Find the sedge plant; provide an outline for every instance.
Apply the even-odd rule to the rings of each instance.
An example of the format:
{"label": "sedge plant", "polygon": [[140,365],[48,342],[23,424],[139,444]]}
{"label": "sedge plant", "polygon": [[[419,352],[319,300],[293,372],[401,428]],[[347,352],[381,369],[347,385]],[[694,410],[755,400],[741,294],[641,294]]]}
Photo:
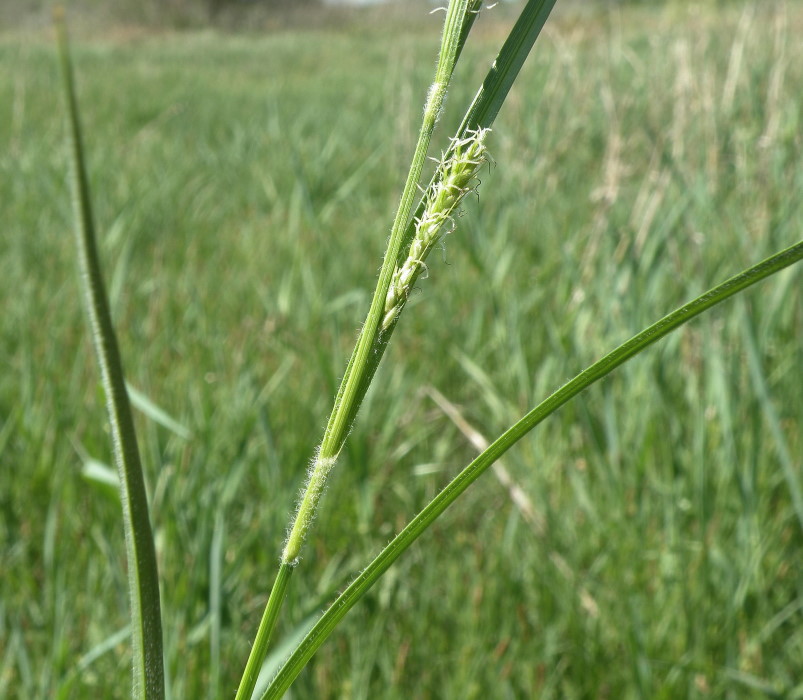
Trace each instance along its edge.
{"label": "sedge plant", "polygon": [[[488,160],[494,120],[554,5],[556,0],[528,0],[458,128],[444,148],[429,184],[422,188],[421,179],[430,144],[463,47],[482,4],[480,0],[450,0],[446,13],[435,75],[426,98],[418,139],[370,306],[344,374],[326,428],[314,455],[280,554],[277,573],[236,695],[238,700],[252,698],[292,576],[302,560],[304,548],[329,477],[415,284],[426,270],[426,258],[446,233],[454,228],[462,199],[476,188],[478,172]],[[121,488],[127,549],[134,656],[134,698],[163,698],[165,694],[158,575],[146,493],[124,377],[98,258],[78,109],[63,20],[58,20],[59,53],[66,99],[78,254],[82,284],[109,414]],[[694,317],[803,258],[803,242],[787,248],[707,291],[636,335],[573,378],[508,429],[462,471],[385,547],[320,617],[266,688],[258,689],[262,698],[280,698],[335,627],[391,565],[481,474],[532,429],[583,390]],[[792,490],[796,505],[800,503],[800,494]]]}

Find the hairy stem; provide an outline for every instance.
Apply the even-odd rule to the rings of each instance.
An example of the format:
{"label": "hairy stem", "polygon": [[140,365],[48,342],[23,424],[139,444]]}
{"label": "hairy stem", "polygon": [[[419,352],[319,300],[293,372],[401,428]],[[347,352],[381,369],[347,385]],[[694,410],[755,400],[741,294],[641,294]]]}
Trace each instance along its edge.
{"label": "hairy stem", "polygon": [[[337,395],[322,441],[311,466],[306,486],[299,502],[281,557],[280,574],[276,581],[287,583],[281,572],[296,565],[325,487],[326,478],[334,465],[371,380],[375,368],[370,358],[381,329],[387,292],[390,285],[396,261],[400,254],[433,131],[440,115],[455,65],[482,0],[451,0],[447,11],[434,80],[429,90],[418,140],[392,229],[379,278],[366,320],[361,330]],[[245,669],[257,669],[263,661],[283,596],[272,595],[259,629]],[[257,678],[254,673],[244,673],[237,694],[238,699],[250,698]]]}
{"label": "hairy stem", "polygon": [[433,132],[445,99],[447,87],[453,73],[459,49],[465,39],[463,27],[469,14],[470,0],[452,0],[447,11],[439,57],[434,80],[429,90],[418,140],[399,206],[393,224],[380,275],[367,317],[357,341],[354,352],[341,385],[304,493],[282,555],[282,563],[296,562],[317,508],[325,480],[344,443],[354,417],[365,395],[368,385],[365,380],[369,373],[371,352],[382,329],[381,324],[384,313],[385,300],[413,206],[417,188]]}

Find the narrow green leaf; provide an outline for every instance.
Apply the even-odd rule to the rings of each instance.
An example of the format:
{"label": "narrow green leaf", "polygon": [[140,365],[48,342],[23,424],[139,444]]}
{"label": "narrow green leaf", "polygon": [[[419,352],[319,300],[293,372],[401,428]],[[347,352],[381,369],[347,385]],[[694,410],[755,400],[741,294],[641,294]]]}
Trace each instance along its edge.
{"label": "narrow green leaf", "polygon": [[529,0],[511,31],[465,116],[458,133],[460,137],[466,136],[467,131],[491,127],[498,113],[555,4],[557,0]]}
{"label": "narrow green leaf", "polygon": [[76,240],[82,287],[106,399],[120,486],[128,566],[132,626],[134,697],[151,700],[164,698],[164,674],[160,603],[156,557],[140,458],[116,335],[114,331],[98,255],[88,179],[84,159],[83,142],[65,22],[61,11],[55,17],[58,41],[59,59],[67,111],[70,154],[70,172],[74,207]]}
{"label": "narrow green leaf", "polygon": [[803,259],[803,240],[726,281],[673,312],[626,342],[579,374],[555,392],[509,429],[474,460],[433,499],[379,554],[325,612],[282,668],[264,695],[262,700],[276,700],[281,697],[317,650],[347,613],[396,560],[473,482],[511,447],[542,421],[588,387],[660,339],[698,315],[763,279]]}

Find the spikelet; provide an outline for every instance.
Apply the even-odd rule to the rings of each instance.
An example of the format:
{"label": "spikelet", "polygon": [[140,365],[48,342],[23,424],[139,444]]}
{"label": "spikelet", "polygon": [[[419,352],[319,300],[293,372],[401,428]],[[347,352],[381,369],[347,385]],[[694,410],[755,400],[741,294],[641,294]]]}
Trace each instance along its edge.
{"label": "spikelet", "polygon": [[409,296],[415,282],[425,267],[424,262],[429,253],[442,237],[446,224],[453,221],[452,217],[464,196],[474,188],[474,179],[480,167],[487,159],[485,139],[490,129],[470,130],[464,138],[453,140],[451,149],[442,157],[437,169],[434,184],[427,192],[424,202],[424,210],[421,216],[415,223],[415,234],[406,259],[401,266],[396,266],[386,298],[382,330],[389,328],[401,311]]}

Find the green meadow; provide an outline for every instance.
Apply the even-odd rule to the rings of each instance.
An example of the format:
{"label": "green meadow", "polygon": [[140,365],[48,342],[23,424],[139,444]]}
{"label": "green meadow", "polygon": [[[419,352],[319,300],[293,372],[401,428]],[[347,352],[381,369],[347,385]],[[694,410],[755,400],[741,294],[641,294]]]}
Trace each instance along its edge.
{"label": "green meadow", "polygon": [[[145,31],[114,27],[76,32],[73,49],[102,260],[128,380],[140,395],[135,416],[150,497],[160,571],[169,698],[233,698],[273,579],[288,521],[371,296],[432,75],[441,19],[384,23],[378,11],[371,19],[267,33]],[[342,588],[477,452],[476,434],[490,441],[566,380],[650,323],[733,274],[800,239],[803,228],[803,2],[564,7],[549,21],[487,140],[494,161],[416,288],[334,473],[276,631],[275,663]],[[799,266],[788,269],[690,323],[595,386],[536,429],[466,493],[353,610],[292,687],[293,698],[578,698],[803,698],[803,309]],[[0,36],[0,698],[128,698],[131,678],[124,540],[104,400],[81,299],[72,229],[64,118],[54,46],[45,30]],[[478,87],[512,20],[509,8],[485,11],[465,49],[433,145],[437,156]]]}

